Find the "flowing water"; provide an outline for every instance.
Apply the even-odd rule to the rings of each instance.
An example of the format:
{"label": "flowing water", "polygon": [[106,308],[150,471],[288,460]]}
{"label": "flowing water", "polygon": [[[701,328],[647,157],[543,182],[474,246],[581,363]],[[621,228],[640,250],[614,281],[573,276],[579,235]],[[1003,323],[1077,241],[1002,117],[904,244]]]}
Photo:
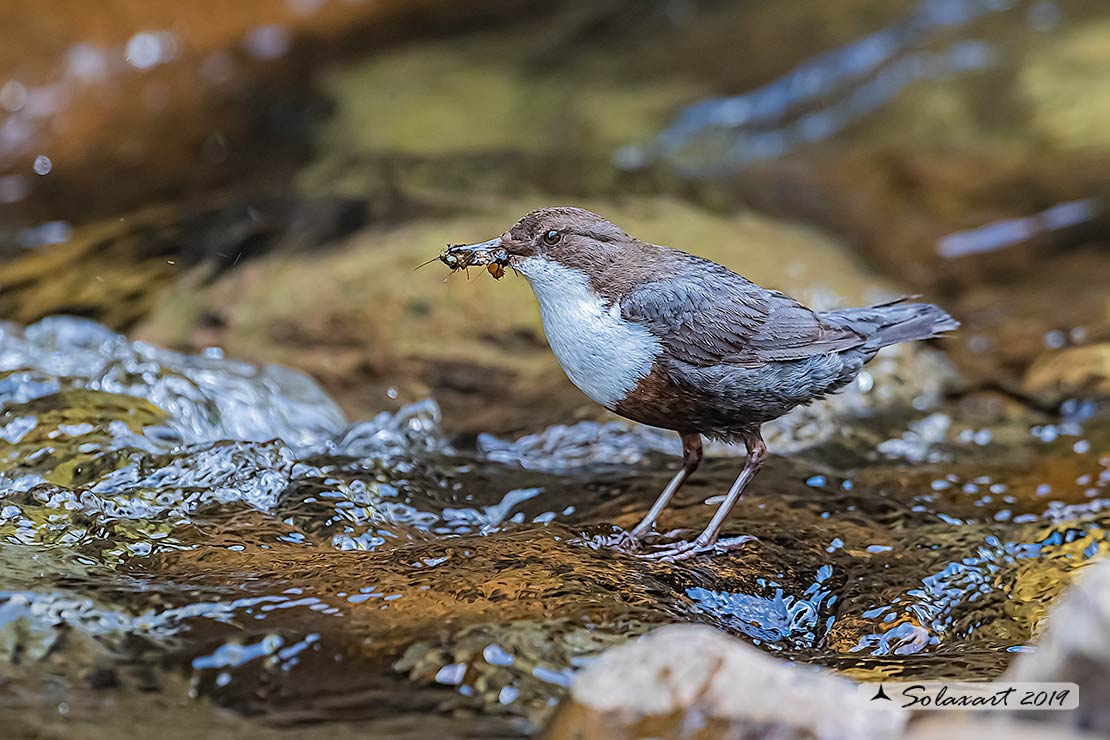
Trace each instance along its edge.
{"label": "flowing water", "polygon": [[[292,726],[302,737],[523,737],[542,729],[578,669],[603,650],[668,622],[705,622],[791,661],[826,666],[856,678],[993,678],[1033,643],[1049,606],[1078,570],[1110,549],[1110,353],[1105,107],[1110,17],[1099,2],[913,2],[828,4],[612,2],[588,10],[559,2],[531,18],[455,26],[450,13],[410,43],[333,53],[310,69],[300,35],[348,43],[369,33],[358,3],[288,3],[308,27],[229,16],[165,31],[139,29],[116,47],[81,41],[67,50],[64,76],[50,85],[0,79],[0,156],[51,150],[12,169],[0,158],[0,205],[20,212],[0,229],[0,321],[0,378],[0,717],[15,737],[279,737]],[[673,473],[680,451],[675,436],[598,415],[555,368],[519,281],[468,283],[410,269],[451,241],[488,239],[528,206],[583,201],[640,235],[702,253],[823,308],[921,291],[965,322],[953,339],[884,351],[846,391],[766,427],[772,456],[727,523],[724,534],[755,537],[730,553],[669,565],[598,547],[598,539],[635,525]],[[707,459],[659,522],[664,530],[700,530],[742,465],[743,449],[709,443]],[[100,88],[84,71],[99,53],[125,93],[92,112],[83,100]],[[223,31],[245,43],[254,68],[195,34]],[[218,104],[174,91],[221,71]],[[267,104],[328,100],[328,114]],[[149,75],[133,61],[156,51]],[[70,150],[50,144],[68,130]]]}
{"label": "flowing water", "polygon": [[[921,413],[913,432],[881,441],[871,459],[860,459],[833,441],[771,462],[726,528],[757,540],[728,556],[674,565],[648,562],[591,546],[591,537],[634,522],[675,464],[669,438],[617,422],[559,427],[514,441],[484,437],[472,449],[457,449],[439,433],[437,408],[431,400],[348,427],[334,402],[308,378],[291,370],[155,349],[81,319],[49,319],[23,330],[9,324],[0,332],[0,545],[4,566],[0,631],[8,707],[37,711],[71,693],[177,691],[174,682],[184,675],[190,695],[277,723],[359,719],[381,731],[421,733],[427,712],[456,714],[457,728],[511,735],[529,732],[546,718],[580,664],[607,647],[667,621],[696,621],[718,626],[788,658],[830,666],[857,677],[990,677],[1028,644],[1035,626],[1072,571],[1107,549],[1109,466],[1106,423],[1089,420],[1090,405],[1071,404],[1063,420],[1052,422],[1019,413],[1002,425],[985,417],[998,410],[950,403]],[[711,512],[701,501],[723,490],[739,465],[735,450],[711,448],[714,455],[665,517],[667,527],[698,527]],[[55,690],[34,697],[19,690],[46,681]]]}

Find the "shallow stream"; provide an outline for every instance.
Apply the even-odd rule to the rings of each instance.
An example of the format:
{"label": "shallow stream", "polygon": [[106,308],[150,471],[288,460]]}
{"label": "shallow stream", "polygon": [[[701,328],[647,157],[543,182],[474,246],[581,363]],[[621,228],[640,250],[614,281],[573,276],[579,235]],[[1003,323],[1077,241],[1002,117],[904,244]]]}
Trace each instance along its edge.
{"label": "shallow stream", "polygon": [[[202,20],[180,3],[165,29],[156,2],[135,3],[127,34],[75,13],[69,45],[59,51],[28,31],[20,60],[0,56],[0,604],[0,715],[14,737],[98,738],[297,737],[525,737],[541,730],[580,667],[605,649],[670,621],[706,622],[794,662],[827,666],[857,679],[996,676],[1033,643],[1049,606],[1081,567],[1110,548],[1110,261],[1108,113],[1110,14],[1103,0],[847,3],[552,2],[524,16],[505,3],[426,3],[426,14],[388,25],[400,4],[254,1]],[[822,308],[920,292],[964,322],[952,339],[884,351],[846,392],[768,426],[771,457],[723,532],[756,538],[738,551],[677,564],[653,563],[595,546],[596,538],[636,524],[678,464],[678,438],[603,415],[566,382],[549,355],[524,281],[465,280],[411,269],[450,242],[477,242],[499,233],[530,207],[571,202],[593,207],[635,235],[702,254]],[[701,529],[742,464],[743,450],[710,444],[707,460],[662,518],[664,530]]]}

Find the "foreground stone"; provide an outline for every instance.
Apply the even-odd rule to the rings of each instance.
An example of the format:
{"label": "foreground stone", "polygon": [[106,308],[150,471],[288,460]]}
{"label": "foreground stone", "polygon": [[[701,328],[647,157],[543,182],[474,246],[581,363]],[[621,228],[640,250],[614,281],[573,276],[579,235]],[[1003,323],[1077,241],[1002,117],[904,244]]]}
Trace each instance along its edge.
{"label": "foreground stone", "polygon": [[[695,740],[729,738],[788,740],[795,738],[870,740],[979,740],[989,736],[1029,740],[1080,740],[1107,736],[1107,711],[1097,697],[1107,696],[1107,649],[1082,652],[1093,645],[1100,618],[1105,625],[1108,609],[1090,609],[1093,592],[1101,592],[1101,606],[1110,605],[1110,566],[1100,566],[1065,598],[1052,623],[1067,623],[1070,640],[1063,637],[1064,629],[1052,628],[1042,650],[1018,662],[1003,681],[1075,681],[1083,688],[1079,712],[1024,713],[904,712],[890,705],[875,706],[857,692],[858,683],[818,670],[780,660],[708,626],[690,624],[665,626],[635,641],[610,649],[577,677],[568,700],[545,733],[546,740],[629,740],[639,738]],[[1052,719],[1070,726],[1054,726],[1043,719]]]}
{"label": "foreground stone", "polygon": [[694,625],[666,626],[639,640],[610,650],[582,673],[572,689],[571,700],[556,717],[547,734],[548,740],[618,740],[624,738],[771,738],[880,739],[900,737],[906,716],[895,709],[876,709],[857,693],[856,684],[824,671],[788,664],[709,627]]}
{"label": "foreground stone", "polygon": [[910,730],[905,736],[904,740],[982,740],[986,738],[1004,738],[1008,740],[1092,740],[1097,736],[1065,729],[1047,726],[1042,723],[1022,722],[1010,718],[974,719],[963,716],[957,718],[942,715],[920,722],[915,722]]}
{"label": "foreground stone", "polygon": [[1063,596],[1048,617],[1048,624],[1035,652],[1022,655],[1013,663],[1004,680],[1030,682],[1052,681],[1073,682],[1080,686],[1080,705],[1077,711],[1038,713],[1037,718],[1093,731],[1104,737],[1110,734],[1110,705],[1105,700],[1110,694],[1110,645],[1106,641],[1107,627],[1110,622],[1110,562],[1104,561],[1091,566],[1078,580],[1075,586]]}

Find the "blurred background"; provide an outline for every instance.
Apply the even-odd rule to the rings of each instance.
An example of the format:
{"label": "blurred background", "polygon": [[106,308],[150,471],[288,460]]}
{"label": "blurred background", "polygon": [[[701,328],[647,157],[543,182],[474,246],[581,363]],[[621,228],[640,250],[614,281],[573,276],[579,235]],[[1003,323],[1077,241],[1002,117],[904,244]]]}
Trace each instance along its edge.
{"label": "blurred background", "polygon": [[[447,731],[459,706],[472,710],[468,733],[529,734],[545,724],[579,660],[661,621],[705,621],[775,651],[869,679],[889,675],[995,677],[1033,638],[1049,604],[1077,568],[1107,548],[1102,501],[1110,478],[1105,403],[1110,387],[1110,6],[1103,0],[597,0],[243,0],[239,2],[4,0],[0,6],[0,322],[0,529],[11,574],[0,585],[0,666],[45,662],[0,687],[11,711],[50,705],[27,733],[54,731],[57,686],[151,688],[289,721],[381,720],[409,717],[413,736]],[[753,559],[657,574],[568,549],[567,537],[603,522],[633,523],[673,464],[674,442],[608,418],[568,383],[546,347],[533,297],[523,280],[416,267],[450,243],[487,240],[534,207],[563,204],[590,207],[640,238],[701,254],[823,309],[915,293],[952,311],[964,328],[940,344],[885,353],[829,410],[804,411],[771,431],[773,451],[803,453],[766,476],[765,493],[786,496],[740,524],[764,532],[770,549]],[[443,537],[472,537],[484,559],[426,583],[471,591],[422,603],[385,625],[369,612],[321,629],[309,604],[240,627],[239,584],[252,583],[251,599],[304,588],[351,609],[364,573],[391,568],[398,596],[421,582],[393,547],[443,547]],[[230,659],[218,645],[257,646],[271,634],[305,654],[334,645],[371,684],[341,687],[325,661],[276,678],[258,665],[280,647]],[[574,563],[575,586],[561,569],[504,576],[505,592],[546,605],[507,616],[483,584],[514,562]],[[549,673],[478,658],[490,633]],[[698,496],[732,479],[735,451],[720,448]],[[88,733],[112,715],[100,694],[86,700]],[[894,550],[877,581],[853,587],[846,573],[867,572]],[[370,551],[374,566],[333,558],[350,549]],[[438,627],[459,610],[467,633]],[[112,706],[147,706],[123,691]],[[159,627],[125,621],[154,612]],[[690,525],[709,511],[693,503]],[[775,562],[777,582],[758,576]]]}
{"label": "blurred background", "polygon": [[[7,3],[0,86],[0,316],[26,323],[53,313],[77,314],[174,348],[219,344],[236,356],[283,361],[313,372],[356,416],[381,409],[391,386],[411,400],[438,390],[447,405],[511,388],[527,415],[502,421],[511,428],[544,411],[531,396],[579,404],[549,361],[523,286],[439,285],[434,266],[414,275],[410,270],[445,244],[499,233],[532,206],[574,202],[595,208],[638,236],[722,259],[754,279],[797,291],[825,287],[850,300],[862,300],[859,264],[831,263],[821,251],[850,252],[895,287],[944,303],[967,324],[952,353],[963,369],[1022,393],[1041,394],[1049,384],[1038,370],[1066,349],[1079,364],[1106,351],[1090,348],[1107,338],[1105,215],[1108,98],[1103,33],[1110,22],[1104,3],[1002,0],[800,3],[670,1],[623,3],[275,0],[234,4],[84,3],[23,6]],[[485,416],[448,416],[454,425],[487,424]],[[817,250],[796,259],[785,242]]]}

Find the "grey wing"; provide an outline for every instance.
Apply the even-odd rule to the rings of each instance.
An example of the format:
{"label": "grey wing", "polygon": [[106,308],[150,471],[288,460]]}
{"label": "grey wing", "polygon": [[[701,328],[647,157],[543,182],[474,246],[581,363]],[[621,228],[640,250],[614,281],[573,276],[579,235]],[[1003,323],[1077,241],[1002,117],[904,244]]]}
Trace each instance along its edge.
{"label": "grey wing", "polygon": [[849,328],[829,324],[817,313],[781,293],[764,289],[715,263],[690,257],[699,263],[696,270],[685,269],[658,281],[647,283],[624,297],[620,303],[622,316],[647,328],[660,339],[672,356],[686,363],[702,367],[725,363],[751,367],[767,363],[800,359],[813,355],[840,351],[862,345],[866,338]]}

